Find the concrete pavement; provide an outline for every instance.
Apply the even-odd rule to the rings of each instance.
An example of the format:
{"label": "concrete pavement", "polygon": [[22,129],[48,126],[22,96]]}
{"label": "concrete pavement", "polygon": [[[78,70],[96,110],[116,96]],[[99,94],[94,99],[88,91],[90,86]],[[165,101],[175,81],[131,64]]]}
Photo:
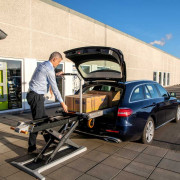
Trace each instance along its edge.
{"label": "concrete pavement", "polygon": [[[143,180],[148,179],[155,180],[153,179],[164,180],[180,180],[180,151],[176,151],[164,148],[156,147],[133,142],[123,142],[118,144],[107,142],[103,140],[80,135],[75,133],[71,136],[73,141],[80,145],[86,146],[89,150],[69,160],[42,173],[46,178],[48,180],[57,180],[61,179],[66,180],[76,179],[81,180],[96,180],[101,179],[105,180],[107,179],[120,180],[118,179],[127,180]],[[18,134],[9,129],[11,125],[16,125],[17,121],[31,119],[31,116],[28,112],[20,115],[9,115],[11,114],[0,115],[0,180],[5,179],[9,180],[24,179],[29,180],[36,179],[12,166],[10,162],[15,160],[20,161],[34,156],[27,155],[27,146],[28,136],[23,134]],[[38,148],[41,148],[44,144],[43,138],[39,134],[38,139]],[[47,112],[52,115],[55,109],[49,109]]]}

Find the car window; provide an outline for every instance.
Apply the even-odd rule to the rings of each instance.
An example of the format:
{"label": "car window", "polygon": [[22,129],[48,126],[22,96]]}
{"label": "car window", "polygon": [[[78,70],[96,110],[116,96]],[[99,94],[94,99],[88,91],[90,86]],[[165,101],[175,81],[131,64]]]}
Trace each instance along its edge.
{"label": "car window", "polygon": [[156,88],[153,84],[150,84],[146,85],[146,86],[150,93],[152,98],[158,98],[159,96],[158,92]]}
{"label": "car window", "polygon": [[111,86],[103,85],[102,86],[101,91],[111,91]]}
{"label": "car window", "polygon": [[132,93],[130,101],[132,102],[135,101],[143,100],[144,98],[143,86],[138,86],[138,87],[134,89],[133,93]]}
{"label": "car window", "polygon": [[167,91],[160,85],[158,84],[156,85],[160,93],[161,97],[165,97],[168,96],[168,95]]}
{"label": "car window", "polygon": [[151,97],[151,95],[149,91],[145,85],[145,95],[146,99],[150,99]]}

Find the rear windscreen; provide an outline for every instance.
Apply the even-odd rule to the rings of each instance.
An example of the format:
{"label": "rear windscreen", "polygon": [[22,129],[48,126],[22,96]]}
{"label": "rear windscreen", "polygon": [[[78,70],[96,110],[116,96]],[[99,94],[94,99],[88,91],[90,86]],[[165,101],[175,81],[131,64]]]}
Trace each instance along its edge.
{"label": "rear windscreen", "polygon": [[85,78],[89,76],[88,75],[94,72],[113,72],[111,71],[121,74],[121,69],[120,65],[114,62],[106,60],[98,60],[94,61],[95,60],[91,61],[90,61],[80,64],[78,68],[81,73]]}

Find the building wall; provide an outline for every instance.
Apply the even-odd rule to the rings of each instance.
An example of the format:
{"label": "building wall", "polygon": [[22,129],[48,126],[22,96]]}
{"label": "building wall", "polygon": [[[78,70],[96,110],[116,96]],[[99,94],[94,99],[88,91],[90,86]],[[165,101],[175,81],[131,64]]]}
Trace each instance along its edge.
{"label": "building wall", "polygon": [[153,76],[153,71],[170,72],[170,85],[180,84],[180,59],[164,52],[146,43],[106,25],[61,5],[49,0],[0,0],[0,5],[1,9],[0,14],[0,28],[8,34],[7,38],[0,42],[0,57],[24,59],[29,58],[40,60],[46,60],[51,52],[56,51],[62,52],[68,49],[83,46],[98,45],[107,46],[111,46],[122,50],[127,66],[127,79],[130,80],[147,79],[152,80]]}

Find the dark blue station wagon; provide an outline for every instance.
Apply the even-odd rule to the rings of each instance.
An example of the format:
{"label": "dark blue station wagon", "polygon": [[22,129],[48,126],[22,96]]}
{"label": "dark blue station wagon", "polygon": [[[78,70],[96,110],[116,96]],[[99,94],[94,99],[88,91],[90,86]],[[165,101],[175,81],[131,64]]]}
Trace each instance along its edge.
{"label": "dark blue station wagon", "polygon": [[123,140],[128,140],[133,141],[141,139],[143,143],[150,144],[153,140],[155,128],[156,129],[173,120],[176,122],[180,122],[180,102],[176,98],[171,96],[161,85],[156,82],[147,80],[131,81],[126,81],[126,65],[121,51],[115,48],[95,46],[83,47],[70,50],[65,52],[66,57],[75,63],[75,65],[79,73],[85,82],[83,86],[83,94],[93,90],[101,92],[101,91],[114,92],[120,92],[120,98],[115,106],[109,109],[101,116],[93,119],[91,128],[87,127],[87,122],[82,122],[79,126],[79,130],[93,134],[105,135],[113,137],[117,137]]}

